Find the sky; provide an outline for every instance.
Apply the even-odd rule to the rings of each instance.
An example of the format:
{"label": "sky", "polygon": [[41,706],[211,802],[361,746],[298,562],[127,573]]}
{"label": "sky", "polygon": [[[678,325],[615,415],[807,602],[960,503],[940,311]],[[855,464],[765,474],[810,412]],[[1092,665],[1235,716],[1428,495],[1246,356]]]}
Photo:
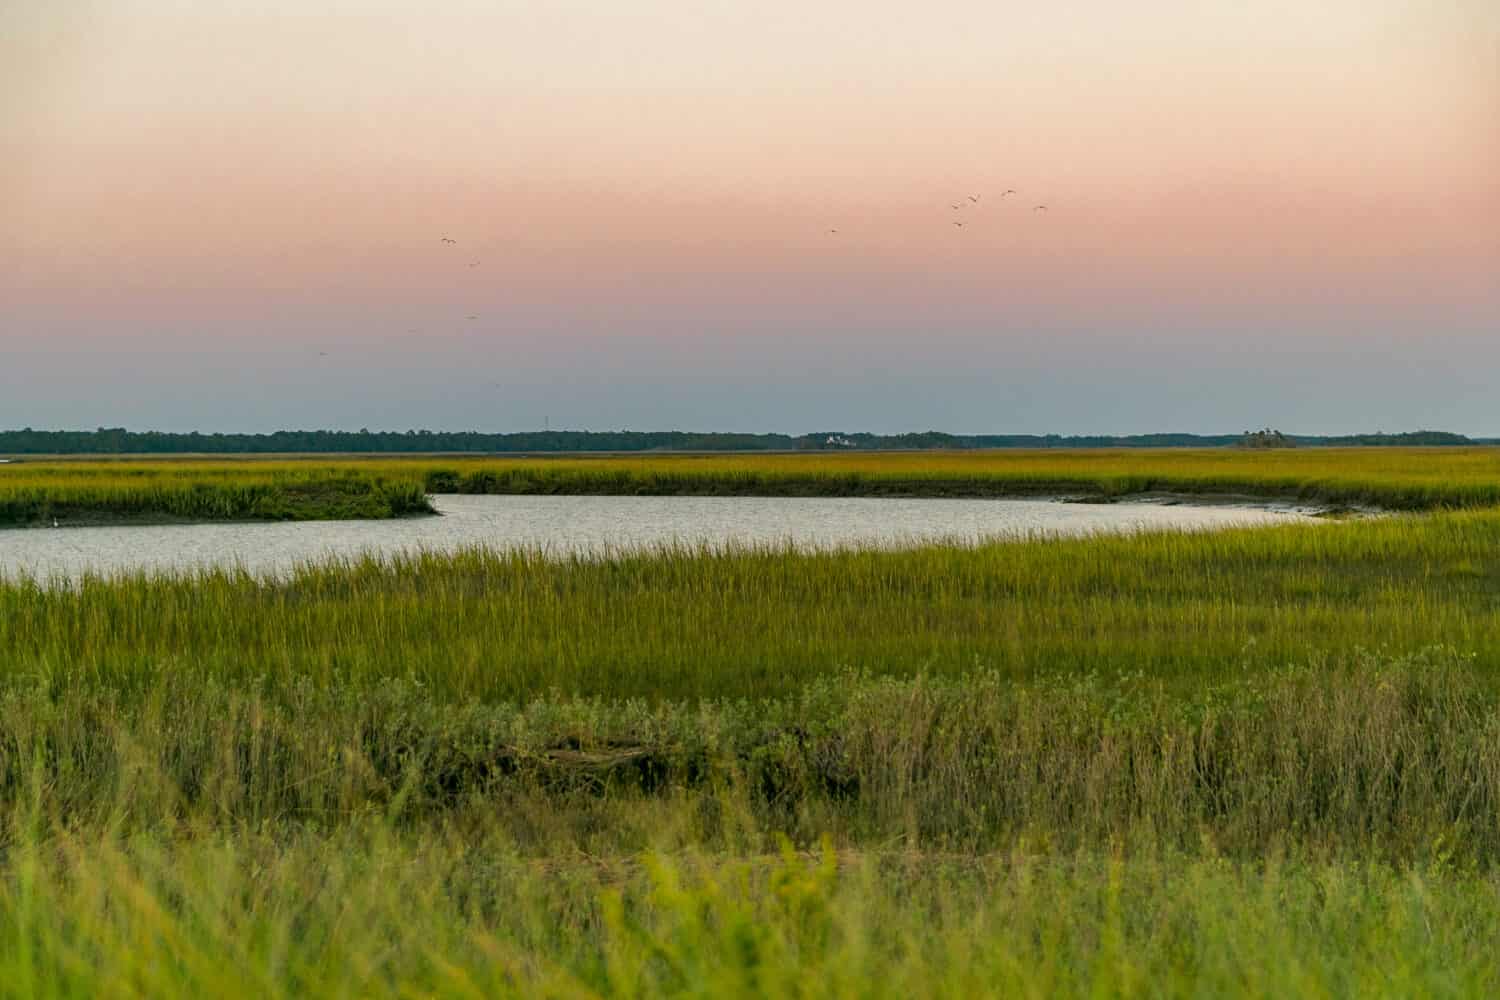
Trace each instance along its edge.
{"label": "sky", "polygon": [[580,429],[1052,433],[1231,432],[1268,425],[1305,434],[1433,428],[1500,436],[1500,6],[1489,0],[928,0],[922,4],[866,0],[443,0],[0,0],[0,427],[256,431],[285,428]]}

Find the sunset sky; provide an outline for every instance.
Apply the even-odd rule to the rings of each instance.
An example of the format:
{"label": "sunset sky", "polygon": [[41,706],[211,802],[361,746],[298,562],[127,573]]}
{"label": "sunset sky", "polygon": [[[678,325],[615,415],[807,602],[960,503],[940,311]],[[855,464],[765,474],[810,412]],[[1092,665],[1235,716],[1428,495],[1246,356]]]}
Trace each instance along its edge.
{"label": "sunset sky", "polygon": [[135,429],[268,430],[291,427],[480,429],[915,430],[1046,433],[1225,432],[1269,424],[1305,434],[1431,428],[1500,436],[1500,3],[1489,0],[933,0],[917,4],[872,0],[359,0],[0,0],[0,428],[125,425]]}

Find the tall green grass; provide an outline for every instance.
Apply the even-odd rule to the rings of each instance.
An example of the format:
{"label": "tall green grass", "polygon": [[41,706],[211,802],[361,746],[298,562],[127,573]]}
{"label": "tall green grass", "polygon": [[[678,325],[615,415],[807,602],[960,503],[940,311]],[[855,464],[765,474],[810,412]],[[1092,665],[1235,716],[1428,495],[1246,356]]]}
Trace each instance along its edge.
{"label": "tall green grass", "polygon": [[1398,654],[1446,643],[1473,654],[1481,671],[1500,669],[1500,512],[1460,512],[1330,524],[919,548],[907,551],[670,550],[599,558],[549,558],[537,553],[482,551],[313,566],[276,581],[225,571],[162,577],[136,576],[53,587],[37,581],[0,583],[0,660],[7,676],[67,678],[66,683],[148,691],[164,674],[228,683],[262,680],[274,686],[302,682],[356,690],[392,678],[410,681],[447,700],[525,701],[551,692],[613,698],[774,697],[795,692],[811,680],[850,667],[878,675],[960,677],[979,670],[1017,679],[1051,676],[1151,677],[1191,687],[1240,670],[1258,670],[1373,646]]}
{"label": "tall green grass", "polygon": [[1128,860],[1106,856],[1039,858],[1022,853],[990,859],[785,854],[768,858],[647,857],[636,865],[580,864],[566,872],[520,863],[508,856],[503,838],[438,829],[401,837],[366,819],[332,834],[277,840],[252,831],[174,841],[34,831],[11,852],[0,882],[0,979],[9,995],[33,997],[164,996],[745,997],[914,997],[1489,996],[1500,986],[1494,943],[1500,929],[1497,882],[1437,864],[1413,869],[1286,859],[1260,866],[1205,859]]}
{"label": "tall green grass", "polygon": [[1090,679],[1017,685],[987,673],[950,681],[834,675],[789,697],[773,700],[645,703],[547,697],[522,705],[444,704],[411,682],[327,691],[306,685],[275,698],[249,684],[226,686],[164,676],[144,701],[70,686],[59,693],[18,687],[0,701],[0,812],[39,807],[63,825],[124,833],[338,824],[373,812],[407,824],[484,822],[524,854],[547,858],[563,846],[612,857],[652,848],[766,851],[782,833],[806,845],[824,834],[851,848],[900,842],[912,849],[990,853],[1025,840],[1051,850],[1200,851],[1207,842],[1230,857],[1255,858],[1278,850],[1418,863],[1442,854],[1489,867],[1500,864],[1500,702],[1492,679],[1449,650],[1397,661],[1366,657],[1222,682],[1191,697],[1143,681],[1124,688]]}
{"label": "tall green grass", "polygon": [[[930,547],[903,552],[667,551],[572,559],[487,550],[310,566],[282,580],[229,572],[0,584],[0,803],[38,766],[69,817],[149,826],[205,806],[236,824],[347,817],[405,796],[425,816],[500,797],[525,817],[552,816],[556,799],[570,834],[607,851],[636,850],[674,814],[699,816],[727,781],[767,831],[840,834],[859,844],[899,837],[979,851],[1029,833],[1086,848],[1144,835],[1186,850],[1202,834],[1246,856],[1282,841],[1414,859],[1437,838],[1460,838],[1469,857],[1500,856],[1500,766],[1494,698],[1500,650],[1500,513],[1466,512],[1281,528]],[[178,799],[149,802],[128,775],[163,770]],[[542,821],[509,833],[546,843],[556,831]],[[690,827],[683,844],[710,843],[713,824]],[[1431,662],[1411,658],[1437,646],[1454,652]]]}
{"label": "tall green grass", "polygon": [[[1465,659],[1441,652],[1399,663],[1360,658],[1337,669],[1290,671],[1183,699],[1160,690],[1010,685],[982,676],[948,684],[837,678],[783,704],[645,705],[547,699],[525,707],[439,706],[410,684],[268,701],[254,691],[163,681],[148,703],[16,687],[0,707],[0,983],[11,996],[912,996],[1491,995],[1499,984],[1500,883],[1496,880],[1499,702]],[[662,758],[647,783],[639,750]]]}

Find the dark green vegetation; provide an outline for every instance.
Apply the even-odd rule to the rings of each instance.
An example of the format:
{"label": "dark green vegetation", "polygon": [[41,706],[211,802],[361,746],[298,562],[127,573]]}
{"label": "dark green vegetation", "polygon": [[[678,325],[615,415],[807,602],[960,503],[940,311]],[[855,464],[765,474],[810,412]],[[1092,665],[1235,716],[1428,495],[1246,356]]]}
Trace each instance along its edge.
{"label": "dark green vegetation", "polygon": [[1258,431],[1247,431],[1238,443],[1238,447],[1247,448],[1281,448],[1296,447],[1297,443],[1294,439],[1278,430],[1270,428],[1266,428]]}
{"label": "dark green vegetation", "polygon": [[[480,453],[687,451],[748,451],[933,449],[1177,447],[1220,447],[1238,443],[1242,436],[1175,433],[1116,436],[1106,435],[956,435],[932,431],[891,435],[831,431],[799,435],[708,432],[638,432],[540,431],[504,433],[409,431],[404,432],[282,431],[266,434],[132,432],[122,428],[100,428],[94,431],[41,431],[29,429],[0,432],[0,455],[234,454],[475,452]],[[1303,445],[1452,446],[1476,443],[1463,435],[1434,431],[1337,436],[1296,436],[1291,440]]]}

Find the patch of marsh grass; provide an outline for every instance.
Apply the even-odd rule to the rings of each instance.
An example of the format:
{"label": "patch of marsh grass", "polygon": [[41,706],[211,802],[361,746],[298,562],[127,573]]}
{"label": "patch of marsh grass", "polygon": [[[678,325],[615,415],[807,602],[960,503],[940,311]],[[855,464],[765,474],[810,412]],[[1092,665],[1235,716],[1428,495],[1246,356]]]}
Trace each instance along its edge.
{"label": "patch of marsh grass", "polygon": [[193,519],[272,517],[387,517],[427,510],[421,493],[833,496],[1025,496],[1070,494],[1104,499],[1151,492],[1284,498],[1337,507],[1364,505],[1413,510],[1500,505],[1500,448],[1330,448],[1252,451],[1230,449],[1092,450],[551,458],[350,458],[161,461],[139,460],[28,462],[0,469],[0,524],[44,523],[52,517],[89,518],[154,516]]}

